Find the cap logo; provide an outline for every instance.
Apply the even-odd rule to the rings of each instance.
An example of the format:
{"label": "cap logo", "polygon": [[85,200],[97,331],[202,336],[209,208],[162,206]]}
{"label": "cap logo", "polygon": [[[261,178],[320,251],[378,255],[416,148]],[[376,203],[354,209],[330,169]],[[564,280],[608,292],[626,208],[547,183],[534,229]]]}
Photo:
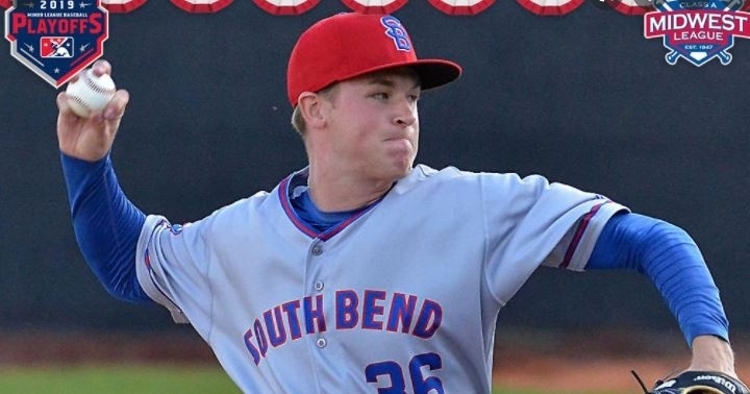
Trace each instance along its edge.
{"label": "cap logo", "polygon": [[411,51],[412,46],[406,30],[398,19],[392,16],[388,15],[381,18],[381,23],[386,29],[385,34],[393,40],[397,50],[406,51]]}

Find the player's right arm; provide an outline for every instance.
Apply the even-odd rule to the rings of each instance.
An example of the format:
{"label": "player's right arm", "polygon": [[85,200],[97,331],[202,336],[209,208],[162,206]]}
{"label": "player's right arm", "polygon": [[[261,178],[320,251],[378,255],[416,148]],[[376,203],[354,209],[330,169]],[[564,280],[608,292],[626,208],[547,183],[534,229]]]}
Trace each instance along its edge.
{"label": "player's right arm", "polygon": [[[63,170],[67,187],[73,225],[77,241],[87,263],[109,293],[119,298],[135,302],[141,302],[150,300],[138,283],[135,267],[135,253],[140,231],[145,221],[145,215],[126,198],[118,183],[109,155],[110,151],[129,97],[126,91],[120,89],[105,109],[86,119],[76,116],[67,104],[67,98],[63,92],[57,98],[58,110],[57,133]],[[96,75],[112,72],[108,62],[99,61],[92,66]]]}
{"label": "player's right arm", "polygon": [[[107,155],[111,148],[127,104],[129,100],[129,93],[125,90],[118,90],[108,105],[102,111],[94,112],[90,118],[79,118],[72,110],[68,104],[68,97],[64,92],[57,95],[57,103],[59,111],[57,122],[57,133],[60,151],[68,156],[91,162],[101,160]],[[95,75],[111,74],[111,65],[103,60],[99,60],[91,67]]]}

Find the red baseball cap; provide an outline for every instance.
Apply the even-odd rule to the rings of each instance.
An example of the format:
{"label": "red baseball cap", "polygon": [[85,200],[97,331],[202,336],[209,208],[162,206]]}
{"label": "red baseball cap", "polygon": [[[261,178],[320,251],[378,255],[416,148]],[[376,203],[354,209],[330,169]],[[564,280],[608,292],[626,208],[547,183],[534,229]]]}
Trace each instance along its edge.
{"label": "red baseball cap", "polygon": [[462,71],[459,65],[451,61],[440,59],[418,59],[417,55],[406,30],[399,20],[392,15],[352,13],[339,13],[317,22],[300,36],[291,54],[287,72],[288,97],[292,106],[296,106],[300,94],[306,91],[317,92],[335,83],[373,72],[390,68],[405,66],[411,67],[417,72],[423,90],[437,87],[448,83],[458,78]]}

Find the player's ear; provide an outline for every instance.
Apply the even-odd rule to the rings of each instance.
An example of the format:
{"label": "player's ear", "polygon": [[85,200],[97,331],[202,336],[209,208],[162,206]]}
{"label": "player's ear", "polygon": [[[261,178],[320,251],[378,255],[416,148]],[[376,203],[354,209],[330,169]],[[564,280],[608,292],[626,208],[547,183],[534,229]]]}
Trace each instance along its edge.
{"label": "player's ear", "polygon": [[325,123],[325,118],[322,109],[322,97],[316,93],[308,92],[303,92],[298,99],[298,109],[303,117],[308,128],[313,127],[322,127]]}

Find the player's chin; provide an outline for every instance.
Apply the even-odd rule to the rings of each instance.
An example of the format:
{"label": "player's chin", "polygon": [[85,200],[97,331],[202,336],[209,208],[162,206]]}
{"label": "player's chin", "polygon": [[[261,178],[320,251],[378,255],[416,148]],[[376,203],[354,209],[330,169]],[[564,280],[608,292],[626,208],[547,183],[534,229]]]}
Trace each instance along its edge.
{"label": "player's chin", "polygon": [[396,180],[400,179],[408,175],[411,171],[413,167],[414,161],[414,156],[405,156],[399,160],[395,160],[388,165],[388,170],[390,177]]}
{"label": "player's chin", "polygon": [[388,149],[383,152],[384,154],[383,169],[397,177],[400,178],[408,174],[413,166],[417,152],[414,146],[410,143],[405,143],[388,146]]}

